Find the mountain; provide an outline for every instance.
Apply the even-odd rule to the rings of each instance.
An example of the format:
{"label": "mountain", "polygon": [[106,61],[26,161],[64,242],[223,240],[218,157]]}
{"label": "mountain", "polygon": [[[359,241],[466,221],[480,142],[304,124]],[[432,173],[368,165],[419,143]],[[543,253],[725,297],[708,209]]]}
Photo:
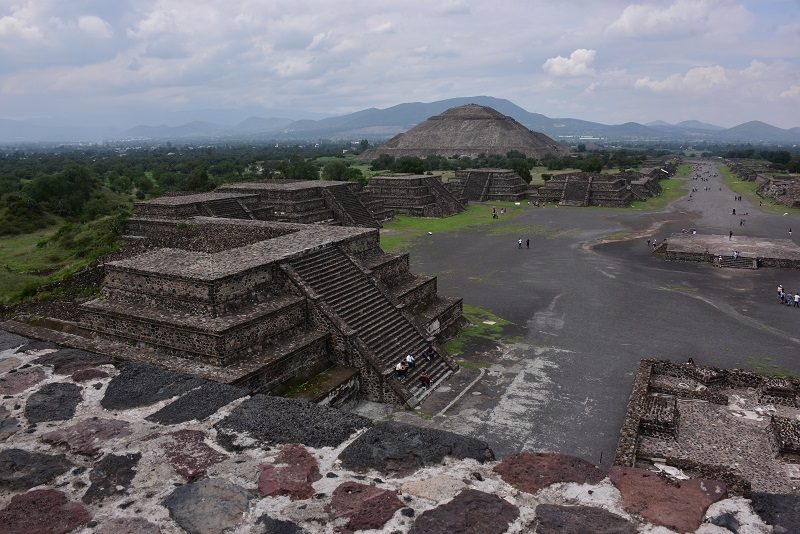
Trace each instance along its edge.
{"label": "mountain", "polygon": [[720,138],[735,142],[772,143],[800,143],[800,132],[798,128],[786,129],[779,128],[760,121],[750,121],[716,133]]}
{"label": "mountain", "polygon": [[695,120],[685,120],[674,125],[680,128],[686,129],[697,130],[718,131],[726,129],[725,128],[715,125]]}
{"label": "mountain", "polygon": [[285,128],[295,121],[291,119],[274,117],[267,118],[255,117],[250,117],[233,126],[231,129],[234,132],[243,134],[248,133],[271,132]]}
{"label": "mountain", "polygon": [[645,122],[645,126],[652,127],[672,127],[673,125],[664,121],[658,120],[654,121],[653,121],[646,123]]}

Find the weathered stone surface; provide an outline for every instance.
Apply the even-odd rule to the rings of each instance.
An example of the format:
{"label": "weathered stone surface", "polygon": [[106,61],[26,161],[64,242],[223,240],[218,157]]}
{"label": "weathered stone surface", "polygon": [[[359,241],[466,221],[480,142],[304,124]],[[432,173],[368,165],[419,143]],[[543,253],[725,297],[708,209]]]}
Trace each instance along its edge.
{"label": "weathered stone surface", "polygon": [[43,434],[41,439],[48,443],[59,445],[63,444],[68,446],[71,451],[81,454],[93,455],[109,440],[130,435],[129,423],[121,420],[99,418],[82,421],[74,425]]}
{"label": "weathered stone surface", "polygon": [[467,486],[462,480],[444,475],[439,475],[423,480],[415,480],[404,484],[401,488],[403,493],[421,497],[436,502],[440,502],[452,498]]}
{"label": "weathered stone surface", "polygon": [[8,373],[0,377],[0,395],[16,395],[42,381],[46,376],[43,369],[36,367],[32,367],[12,373]]}
{"label": "weathered stone surface", "polygon": [[30,341],[29,339],[9,332],[4,331],[0,331],[0,351],[6,350],[18,347]]}
{"label": "weathered stone surface", "polygon": [[110,375],[103,370],[92,368],[78,370],[72,373],[71,378],[77,382],[81,382],[108,377]]}
{"label": "weathered stone surface", "polygon": [[290,521],[281,520],[275,519],[265,514],[260,517],[257,521],[256,524],[261,526],[263,534],[306,534],[307,531],[296,524]]}
{"label": "weathered stone surface", "polygon": [[593,465],[579,458],[559,453],[532,453],[524,452],[509,456],[495,467],[494,471],[501,475],[504,481],[518,489],[530,493],[535,493],[545,487],[558,482],[597,483],[605,477],[604,473]]}
{"label": "weathered stone surface", "polygon": [[346,532],[367,529],[380,529],[392,517],[397,510],[404,506],[394,492],[372,486],[350,481],[340,485],[333,491],[331,502],[325,507],[332,518],[346,517],[350,521],[339,531]]}
{"label": "weathered stone surface", "polygon": [[106,389],[105,395],[101,402],[102,407],[109,410],[120,410],[149,405],[185,392],[204,384],[204,380],[147,365],[135,363],[127,363],[122,366],[120,373],[112,379]]}
{"label": "weathered stone surface", "polygon": [[462,492],[449,502],[436,508],[426,511],[419,516],[410,530],[410,534],[438,534],[446,532],[464,534],[499,534],[505,532],[509,525],[516,520],[519,515],[519,509],[496,495],[469,489]]}
{"label": "weathered stone surface", "polygon": [[58,345],[54,343],[46,341],[33,340],[23,345],[16,350],[15,353],[20,353],[31,352],[48,349],[59,349]]}
{"label": "weathered stone surface", "polygon": [[17,358],[8,356],[10,357],[0,358],[0,373],[5,373],[17,367],[21,364],[21,360]]}
{"label": "weathered stone surface", "polygon": [[95,532],[98,534],[161,534],[161,529],[156,525],[142,518],[113,518],[103,522]]}
{"label": "weathered stone surface", "polygon": [[226,456],[208,446],[204,441],[205,433],[201,431],[189,430],[181,430],[170,434],[162,446],[169,463],[175,471],[190,480],[204,476],[208,467],[224,460]]}
{"label": "weathered stone surface", "polygon": [[4,441],[21,429],[21,426],[17,418],[11,416],[9,411],[0,405],[0,442]]}
{"label": "weathered stone surface", "polygon": [[146,418],[147,420],[166,425],[175,424],[192,420],[202,420],[213,414],[220,408],[236,399],[247,395],[246,391],[229,385],[212,382],[205,382],[201,386],[186,393],[173,402]]}
{"label": "weathered stone surface", "polygon": [[218,441],[229,450],[237,448],[236,433],[246,434],[264,445],[280,443],[299,443],[313,447],[337,446],[347,439],[357,430],[370,425],[368,419],[331,408],[310,403],[279,397],[256,395],[241,403],[230,415],[215,425],[218,432]]}
{"label": "weathered stone surface", "polygon": [[635,524],[617,515],[600,508],[585,506],[563,506],[548,504],[541,504],[536,507],[537,534],[581,534],[589,532],[599,534],[635,534],[638,530]]}
{"label": "weathered stone surface", "polygon": [[793,533],[800,532],[800,496],[796,495],[780,494],[774,494],[758,492],[754,492],[751,496],[752,504],[754,510],[762,520],[771,525],[773,525],[775,533]]}
{"label": "weathered stone surface", "polygon": [[314,489],[312,483],[322,478],[316,460],[302,445],[290,444],[282,447],[276,458],[276,463],[285,465],[276,466],[272,464],[264,465],[258,480],[258,485],[261,495],[270,496],[288,495],[292,500],[309,499],[314,495]]}
{"label": "weathered stone surface", "polygon": [[99,501],[118,493],[124,493],[129,487],[136,473],[135,468],[141,456],[138,452],[133,454],[117,455],[110,454],[104,457],[92,470],[89,475],[91,485],[82,498],[83,502],[88,504]]}
{"label": "weathered stone surface", "polygon": [[620,490],[623,508],[630,513],[636,514],[648,521],[681,532],[693,531],[698,528],[709,505],[726,497],[727,490],[724,484],[716,481],[701,479],[686,480],[673,484],[648,470],[630,467],[613,466],[609,474],[612,483]]}
{"label": "weathered stone surface", "polygon": [[339,457],[346,468],[363,470],[371,468],[386,472],[408,472],[429,464],[441,462],[446,455],[458,458],[472,458],[481,462],[494,459],[494,454],[485,442],[472,438],[434,429],[422,428],[395,422],[382,422],[371,428],[343,450]]}
{"label": "weathered stone surface", "polygon": [[24,411],[25,415],[29,421],[35,423],[48,421],[67,420],[74,416],[77,405],[82,401],[81,388],[73,383],[48,383],[29,396]]}
{"label": "weathered stone surface", "polygon": [[88,523],[91,519],[91,515],[81,504],[68,501],[64,493],[51,489],[43,489],[13,496],[6,509],[0,510],[0,523],[4,534],[65,534]]}
{"label": "weathered stone surface", "polygon": [[88,352],[76,349],[62,348],[54,352],[46,354],[37,358],[34,363],[53,366],[54,373],[64,375],[68,375],[78,370],[94,367],[100,365],[112,363],[114,361],[107,356]]}
{"label": "weathered stone surface", "polygon": [[72,468],[73,464],[63,455],[49,455],[17,449],[5,449],[0,452],[0,488],[15,490],[25,490],[48,482]]}
{"label": "weathered stone surface", "polygon": [[252,496],[243,488],[221,479],[213,478],[189,483],[177,488],[164,500],[164,504],[168,509],[172,518],[184,529],[191,534],[216,534],[241,523],[244,515],[248,508],[248,503]]}

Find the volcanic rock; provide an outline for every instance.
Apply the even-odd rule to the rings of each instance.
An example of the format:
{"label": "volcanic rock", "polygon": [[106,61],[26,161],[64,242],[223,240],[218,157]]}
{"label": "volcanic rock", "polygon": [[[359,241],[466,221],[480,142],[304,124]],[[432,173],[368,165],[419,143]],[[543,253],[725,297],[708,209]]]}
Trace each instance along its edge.
{"label": "volcanic rock", "polygon": [[524,452],[509,456],[494,468],[494,471],[501,475],[504,481],[518,489],[530,493],[535,493],[545,487],[558,482],[597,483],[605,477],[604,473],[593,465],[579,458],[559,453],[532,453]]}

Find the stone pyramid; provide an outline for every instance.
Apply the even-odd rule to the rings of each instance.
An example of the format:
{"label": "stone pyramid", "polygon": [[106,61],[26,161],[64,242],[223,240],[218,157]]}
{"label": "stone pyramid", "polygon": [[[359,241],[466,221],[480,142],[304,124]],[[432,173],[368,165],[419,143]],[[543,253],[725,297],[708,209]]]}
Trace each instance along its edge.
{"label": "stone pyramid", "polygon": [[473,104],[450,108],[441,114],[430,118],[406,132],[399,134],[380,146],[361,153],[360,159],[373,159],[382,154],[388,154],[396,157],[407,156],[425,157],[431,155],[451,156],[455,155],[476,156],[480,154],[505,154],[513,149],[531,157],[541,157],[547,154],[563,155],[568,153],[568,149],[544,134],[531,131],[511,117],[504,115],[492,108]]}

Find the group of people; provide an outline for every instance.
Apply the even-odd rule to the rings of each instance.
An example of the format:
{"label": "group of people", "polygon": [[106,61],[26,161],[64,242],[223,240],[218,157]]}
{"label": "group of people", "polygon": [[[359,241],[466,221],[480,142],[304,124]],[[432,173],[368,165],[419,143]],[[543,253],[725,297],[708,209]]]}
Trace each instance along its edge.
{"label": "group of people", "polygon": [[[395,371],[398,376],[402,378],[405,377],[409,370],[414,368],[417,363],[416,358],[409,352],[404,359],[397,363],[395,367]],[[423,370],[418,377],[418,381],[421,387],[430,388],[431,384],[430,376]],[[430,361],[431,361],[435,353],[430,347],[423,352],[423,355]]]}
{"label": "group of people", "polygon": [[[517,240],[518,249],[522,249],[523,241],[521,238]],[[530,247],[530,241],[531,240],[527,239],[525,241],[525,246],[528,250]]]}
{"label": "group of people", "polygon": [[[496,206],[492,206],[492,215],[493,219],[497,219],[498,217],[498,211]],[[501,207],[499,213],[501,215],[506,213],[506,207]]]}
{"label": "group of people", "polygon": [[786,305],[792,306],[795,308],[800,308],[800,291],[796,291],[793,296],[791,291],[787,292],[784,289],[782,285],[778,285],[778,298],[781,304]]}

